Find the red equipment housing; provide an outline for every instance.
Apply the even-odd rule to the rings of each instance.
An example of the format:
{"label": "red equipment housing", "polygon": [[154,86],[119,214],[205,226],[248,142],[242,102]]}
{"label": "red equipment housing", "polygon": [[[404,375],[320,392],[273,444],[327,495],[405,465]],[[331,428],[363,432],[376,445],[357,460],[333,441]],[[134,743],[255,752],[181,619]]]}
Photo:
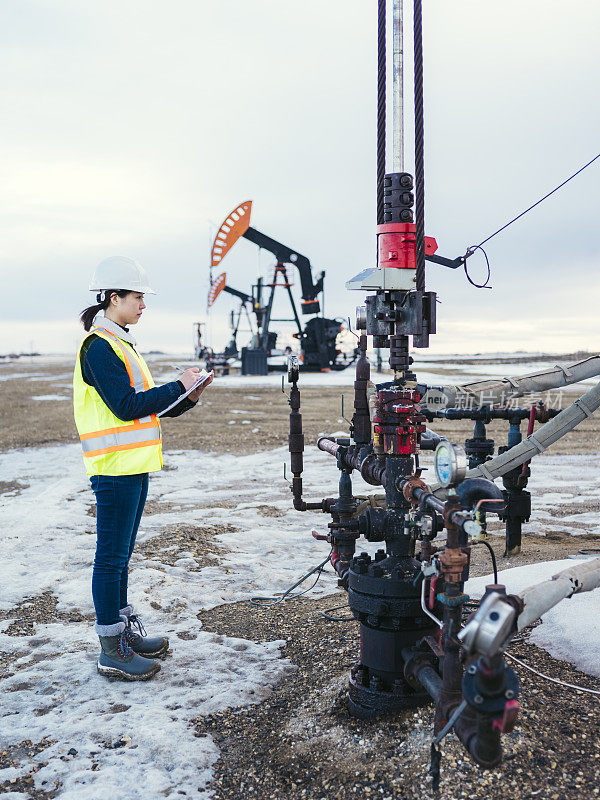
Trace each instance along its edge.
{"label": "red equipment housing", "polygon": [[[416,269],[416,227],[414,223],[384,223],[377,226],[378,254],[378,268]],[[425,251],[427,255],[434,254],[438,248],[435,238],[425,236]]]}

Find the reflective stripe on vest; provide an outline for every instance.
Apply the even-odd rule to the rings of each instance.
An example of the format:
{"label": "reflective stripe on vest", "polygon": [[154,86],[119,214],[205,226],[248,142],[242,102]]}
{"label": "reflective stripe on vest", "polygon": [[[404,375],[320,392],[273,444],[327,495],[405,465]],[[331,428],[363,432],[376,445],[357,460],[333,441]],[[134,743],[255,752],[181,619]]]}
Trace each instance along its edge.
{"label": "reflective stripe on vest", "polygon": [[160,430],[156,425],[152,425],[148,430],[146,428],[101,435],[95,435],[85,439],[82,438],[82,445],[84,456],[90,457],[107,453],[130,449],[134,447],[155,444],[160,440]]}
{"label": "reflective stripe on vest", "polygon": [[101,326],[98,326],[91,331],[93,333],[99,330],[111,337],[112,341],[117,345],[123,356],[125,365],[133,388],[137,392],[145,391],[149,389],[149,384],[139,365],[135,360],[131,358],[131,355],[125,347],[120,339],[111,332]]}
{"label": "reflective stripe on vest", "polygon": [[[162,466],[160,421],[155,414],[130,421],[121,420],[112,413],[95,389],[84,383],[81,371],[81,347],[74,375],[74,399],[75,417],[88,475],[100,474],[115,475],[135,474],[159,470]],[[136,394],[151,389],[155,384],[142,356],[138,355],[135,350],[99,324],[89,332],[107,340],[126,369],[131,387]]]}
{"label": "reflective stripe on vest", "polygon": [[[136,420],[133,424],[116,427],[80,435],[84,457],[90,457],[157,443],[161,439],[160,425],[155,414]],[[101,326],[96,326],[90,333],[100,331],[109,336],[122,354],[132,387],[136,393],[148,390],[150,386],[136,359],[131,357],[130,353],[119,338],[109,331]]]}
{"label": "reflective stripe on vest", "polygon": [[[111,337],[112,340],[118,347],[123,356],[126,369],[130,378],[131,385],[136,393],[148,390],[150,386],[137,361],[131,358],[131,355],[120,339],[111,332],[101,326],[96,326],[90,333],[94,333],[99,330]],[[139,419],[138,422],[142,423],[146,423],[156,419],[156,415],[151,415]]]}

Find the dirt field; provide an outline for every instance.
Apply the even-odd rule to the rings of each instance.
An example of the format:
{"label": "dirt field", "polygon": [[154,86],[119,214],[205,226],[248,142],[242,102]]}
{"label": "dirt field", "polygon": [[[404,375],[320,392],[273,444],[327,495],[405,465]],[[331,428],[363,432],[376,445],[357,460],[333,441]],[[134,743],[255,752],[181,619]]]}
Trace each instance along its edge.
{"label": "dirt field", "polygon": [[[286,639],[283,655],[296,664],[297,670],[264,703],[194,720],[199,734],[211,733],[221,752],[212,787],[215,797],[231,800],[338,798],[422,798],[432,796],[427,772],[432,713],[429,707],[370,724],[349,718],[344,701],[347,672],[359,653],[356,622],[329,622],[318,612],[346,604],[343,592],[323,600],[296,600],[268,612],[245,603],[222,606],[198,615],[205,630],[259,641]],[[450,800],[461,798],[540,798],[551,800],[586,800],[600,793],[600,698],[549,683],[517,667],[522,689],[522,710],[515,733],[505,737],[506,759],[500,769],[481,772],[451,736],[445,740],[440,797]],[[216,382],[204,396],[202,406],[180,419],[163,421],[165,449],[198,449],[206,452],[247,454],[283,445],[287,442],[288,404],[280,390],[253,387],[227,388]],[[2,449],[34,447],[77,440],[70,400],[69,377],[65,364],[42,365],[18,362],[0,365],[0,377],[16,376],[0,383],[0,445]],[[319,434],[346,427],[340,419],[340,388],[303,389],[302,406],[306,442],[313,442]],[[554,535],[550,537],[525,537],[523,553],[510,559],[511,566],[564,557],[582,547],[598,547],[598,537]],[[569,682],[598,690],[599,682],[524,641],[511,650],[534,668]],[[14,620],[15,630],[33,636],[36,624],[60,620],[51,597],[41,596],[0,615]],[[600,420],[588,420],[552,448],[554,453],[600,453]],[[218,563],[220,547],[188,525],[169,533],[170,543],[178,546],[171,556],[191,549],[204,553],[203,565]],[[470,423],[434,424],[435,430],[459,442],[472,433]],[[489,573],[488,558],[481,547],[473,550],[472,575]],[[12,784],[0,784],[0,792],[28,790],[33,798],[50,798],[57,794]],[[256,424],[228,426],[237,408],[243,408]],[[490,435],[503,445],[507,426],[499,423],[488,426]],[[19,749],[0,753],[0,768],[17,763]],[[491,537],[501,568],[503,564],[501,537]],[[8,495],[16,488],[0,478],[0,492]],[[351,386],[344,388],[347,410],[352,406]],[[18,747],[43,749],[43,743],[23,742]],[[153,538],[146,546],[150,555],[161,543]],[[582,392],[571,392],[563,397],[563,407]],[[55,394],[69,399],[32,399]],[[0,653],[0,668],[11,669]],[[218,681],[219,675],[206,675],[207,680]]]}
{"label": "dirt field", "polygon": [[[228,452],[244,454],[270,449],[287,443],[289,406],[280,388],[220,386],[218,377],[209,391],[204,394],[197,409],[179,418],[163,420],[164,449],[196,449],[219,453]],[[0,378],[8,378],[12,375],[31,377],[0,381],[0,448],[28,447],[74,441],[78,438],[72,415],[69,363],[41,365],[20,361],[0,365]],[[352,416],[353,387],[302,387],[301,383],[303,425],[306,444],[314,443],[319,435],[336,430],[347,430],[347,425],[341,418],[341,395],[344,394],[345,416]],[[553,454],[600,452],[600,417],[587,420],[553,446]],[[431,426],[439,433],[459,443],[472,434],[472,423],[465,421],[450,422],[442,420]],[[236,426],[234,435],[227,424],[237,418],[230,410],[243,408],[256,424],[249,426]],[[505,444],[507,425],[501,421],[496,421],[488,426],[489,435],[499,444]],[[159,363],[153,369],[156,383],[172,378],[172,373]],[[563,393],[561,406],[565,407],[583,392],[570,389]],[[59,394],[64,400],[37,400],[32,398]],[[452,376],[451,368],[442,367],[438,372]]]}

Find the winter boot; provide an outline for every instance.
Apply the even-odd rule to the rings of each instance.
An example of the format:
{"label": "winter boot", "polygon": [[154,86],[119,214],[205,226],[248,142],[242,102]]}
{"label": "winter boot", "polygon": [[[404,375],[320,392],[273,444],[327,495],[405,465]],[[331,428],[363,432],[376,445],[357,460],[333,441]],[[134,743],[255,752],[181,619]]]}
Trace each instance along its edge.
{"label": "winter boot", "polygon": [[136,615],[133,606],[129,605],[119,611],[121,618],[126,624],[126,629],[125,633],[129,644],[135,653],[148,657],[153,657],[160,656],[166,653],[169,647],[169,641],[167,637],[148,637],[146,631],[140,618]]}
{"label": "winter boot", "polygon": [[127,627],[125,621],[121,621],[112,625],[100,625],[96,624],[95,628],[100,640],[101,650],[97,664],[97,670],[102,676],[119,678],[127,681],[148,680],[154,676],[161,668],[159,663],[144,657],[134,652],[129,643],[126,631]]}

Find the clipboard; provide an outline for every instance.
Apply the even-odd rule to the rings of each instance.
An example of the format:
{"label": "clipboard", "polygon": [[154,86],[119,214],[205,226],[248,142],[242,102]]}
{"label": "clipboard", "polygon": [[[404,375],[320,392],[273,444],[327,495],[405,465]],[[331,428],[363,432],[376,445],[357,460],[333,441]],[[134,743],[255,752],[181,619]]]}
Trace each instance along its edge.
{"label": "clipboard", "polygon": [[204,369],[200,371],[198,379],[191,388],[181,395],[172,403],[162,411],[155,415],[160,417],[180,403],[183,400],[190,394],[209,379],[213,373],[209,373]]}

